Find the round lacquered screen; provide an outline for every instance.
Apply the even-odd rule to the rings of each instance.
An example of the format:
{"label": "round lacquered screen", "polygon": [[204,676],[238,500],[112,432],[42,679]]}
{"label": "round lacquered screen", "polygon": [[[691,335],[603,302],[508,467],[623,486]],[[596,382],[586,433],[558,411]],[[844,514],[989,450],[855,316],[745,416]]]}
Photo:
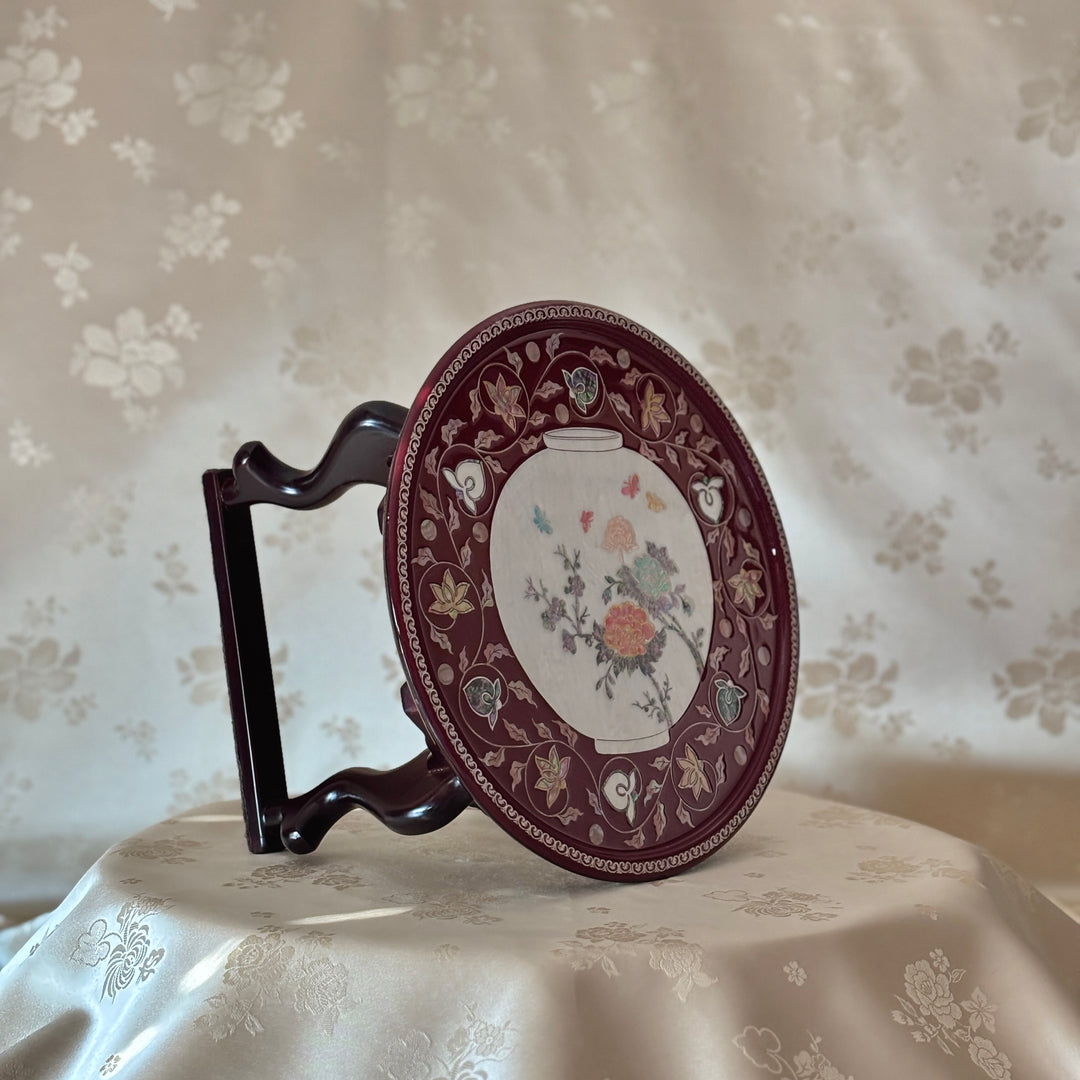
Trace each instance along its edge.
{"label": "round lacquered screen", "polygon": [[796,662],[796,605],[789,557],[772,497],[745,438],[711,388],[670,346],[620,315],[583,305],[549,303],[504,311],[465,336],[443,358],[410,411],[392,468],[386,518],[389,595],[403,659],[425,723],[480,807],[526,844],[571,869],[598,877],[632,880],[668,875],[710,854],[741,826],[773,773],[790,718]]}

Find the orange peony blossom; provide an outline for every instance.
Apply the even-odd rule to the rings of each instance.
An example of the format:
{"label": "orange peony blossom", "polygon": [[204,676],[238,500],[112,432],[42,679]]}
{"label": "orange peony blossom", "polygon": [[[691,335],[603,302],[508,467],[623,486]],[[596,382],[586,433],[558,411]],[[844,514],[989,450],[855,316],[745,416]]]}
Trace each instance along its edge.
{"label": "orange peony blossom", "polygon": [[620,656],[628,658],[644,655],[648,644],[656,634],[656,630],[644,609],[632,602],[627,601],[613,606],[607,612],[604,625],[604,640],[608,647]]}

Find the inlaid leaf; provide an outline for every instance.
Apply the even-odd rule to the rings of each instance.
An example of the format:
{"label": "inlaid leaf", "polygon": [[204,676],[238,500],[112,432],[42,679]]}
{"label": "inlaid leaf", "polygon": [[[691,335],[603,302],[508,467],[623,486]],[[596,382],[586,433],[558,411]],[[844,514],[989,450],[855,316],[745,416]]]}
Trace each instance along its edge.
{"label": "inlaid leaf", "polygon": [[635,832],[632,837],[624,842],[627,846],[636,849],[642,848],[644,844],[644,831],[642,827]]}
{"label": "inlaid leaf", "polygon": [[535,410],[529,418],[528,422],[528,426],[533,427],[539,427],[547,420],[546,414],[539,410]]}
{"label": "inlaid leaf", "polygon": [[456,532],[460,527],[460,517],[455,504],[452,501],[449,505],[447,520],[448,526],[451,532]]}
{"label": "inlaid leaf", "polygon": [[756,745],[756,738],[753,729],[753,725],[749,724],[744,733],[744,741],[751,751]]}
{"label": "inlaid leaf", "polygon": [[510,737],[516,741],[530,745],[531,741],[527,733],[521,728],[509,721],[505,721],[505,726]]}
{"label": "inlaid leaf", "polygon": [[646,442],[642,441],[639,447],[639,451],[642,456],[653,462],[657,462],[661,461],[659,456]]}
{"label": "inlaid leaf", "polygon": [[760,554],[754,545],[747,539],[743,537],[743,545],[744,551],[747,557],[756,561],[760,561]]}
{"label": "inlaid leaf", "polygon": [[506,656],[510,656],[511,653],[507,646],[501,643],[490,643],[485,646],[484,651],[485,660],[489,665],[495,660]]}
{"label": "inlaid leaf", "polygon": [[524,761],[512,761],[510,767],[510,773],[512,781],[512,790],[516,788],[521,781],[523,780],[527,763]]}
{"label": "inlaid leaf", "polygon": [[415,565],[422,567],[436,562],[430,548],[425,547],[420,549],[418,553],[412,560]]}
{"label": "inlaid leaf", "polygon": [[660,840],[665,830],[667,824],[665,808],[663,802],[658,802],[653,819],[656,840]]}
{"label": "inlaid leaf", "polygon": [[598,816],[603,817],[603,813],[597,792],[592,789],[587,789],[587,796],[590,806]]}
{"label": "inlaid leaf", "polygon": [[745,677],[749,672],[751,664],[751,648],[748,643],[740,655],[740,662],[738,672],[740,678]]}
{"label": "inlaid leaf", "polygon": [[534,721],[534,726],[540,739],[545,740],[551,740],[553,737],[551,732],[547,725],[539,721]]}
{"label": "inlaid leaf", "polygon": [[523,361],[518,353],[505,348],[507,359],[508,361],[519,376],[523,366]]}
{"label": "inlaid leaf", "polygon": [[589,354],[589,358],[596,363],[601,365],[616,366],[616,361],[608,351],[599,346],[593,346]]}
{"label": "inlaid leaf", "polygon": [[472,556],[470,542],[468,540],[459,550],[460,565],[463,569],[468,567],[471,561]]}
{"label": "inlaid leaf", "polygon": [[459,418],[452,418],[441,428],[441,437],[443,442],[449,446],[460,429],[465,426],[465,422]]}
{"label": "inlaid leaf", "polygon": [[670,765],[670,760],[667,756],[661,755],[654,758],[650,764],[652,768],[662,771],[667,770]]}
{"label": "inlaid leaf", "polygon": [[552,380],[546,380],[535,392],[535,396],[542,400],[546,400],[559,394],[563,389],[560,384]]}
{"label": "inlaid leaf", "polygon": [[546,350],[549,357],[554,358],[558,351],[560,343],[561,337],[560,333],[554,333],[547,339],[546,346]]}
{"label": "inlaid leaf", "polygon": [[425,468],[431,475],[437,477],[437,461],[439,453],[437,446],[431,450],[425,457]]}
{"label": "inlaid leaf", "polygon": [[633,388],[643,376],[641,371],[635,367],[631,367],[629,371],[620,380],[622,384],[628,387]]}
{"label": "inlaid leaf", "polygon": [[520,444],[523,451],[526,454],[533,452],[540,444],[542,440],[542,435],[536,435],[522,439]]}
{"label": "inlaid leaf", "polygon": [[698,704],[696,707],[697,712],[706,719],[711,720],[714,718],[710,708],[706,705],[702,704]]}
{"label": "inlaid leaf", "polygon": [[502,475],[506,472],[497,458],[491,457],[486,459],[487,465],[494,474]]}
{"label": "inlaid leaf", "polygon": [[649,801],[661,792],[662,788],[662,784],[655,779],[652,779],[647,786],[643,801],[643,805],[647,805]]}
{"label": "inlaid leaf", "polygon": [[520,680],[515,680],[508,683],[508,689],[514,694],[517,699],[526,701],[535,708],[536,704],[531,690]]}
{"label": "inlaid leaf", "polygon": [[489,767],[501,767],[505,759],[505,747],[500,747],[496,750],[490,751],[483,757],[483,763]]}
{"label": "inlaid leaf", "polygon": [[767,611],[758,616],[758,618],[762,626],[766,630],[771,630],[775,624],[777,618],[776,614],[770,611]]}
{"label": "inlaid leaf", "polygon": [[718,440],[712,437],[702,434],[696,441],[694,445],[695,449],[706,455],[711,454],[718,444]]}
{"label": "inlaid leaf", "polygon": [[756,692],[756,701],[764,716],[768,715],[770,704],[770,697],[763,689],[758,688]]}
{"label": "inlaid leaf", "polygon": [[706,467],[706,463],[700,458],[692,452],[687,451],[687,460],[691,467],[700,470],[704,471]]}
{"label": "inlaid leaf", "polygon": [[674,447],[669,445],[666,449],[666,456],[671,464],[677,467],[679,463],[678,454]]}
{"label": "inlaid leaf", "polygon": [[483,407],[480,398],[480,387],[474,387],[469,394],[471,418],[474,423],[479,417],[483,411]]}
{"label": "inlaid leaf", "polygon": [[688,826],[692,825],[692,818],[684,803],[680,800],[676,813],[677,818],[684,824]]}
{"label": "inlaid leaf", "polygon": [[575,747],[578,737],[578,733],[566,723],[561,720],[556,720],[556,725],[565,739],[571,747]]}
{"label": "inlaid leaf", "polygon": [[714,724],[697,736],[695,740],[706,746],[713,745],[716,741],[721,731],[721,726],[718,724]]}
{"label": "inlaid leaf", "polygon": [[632,418],[632,411],[631,407],[625,398],[620,393],[612,392],[608,394],[609,399],[615,408],[629,418]]}
{"label": "inlaid leaf", "polygon": [[721,753],[716,760],[715,765],[717,776],[717,786],[722,785],[726,780],[726,761],[723,753]]}
{"label": "inlaid leaf", "polygon": [[503,436],[491,429],[484,429],[475,437],[473,445],[478,450],[487,450],[499,442]]}
{"label": "inlaid leaf", "polygon": [[731,529],[725,526],[723,530],[722,543],[722,548],[725,560],[730,563],[734,557],[735,549],[735,539]]}
{"label": "inlaid leaf", "polygon": [[688,431],[684,429],[677,434],[674,440],[675,444],[681,447],[685,446],[689,435]]}
{"label": "inlaid leaf", "polygon": [[467,655],[465,647],[463,647],[460,652],[458,665],[460,673],[464,674],[470,665],[470,661]]}
{"label": "inlaid leaf", "polygon": [[582,816],[582,812],[578,809],[574,807],[568,807],[561,812],[555,815],[564,826],[568,826]]}
{"label": "inlaid leaf", "polygon": [[422,487],[419,490],[420,500],[426,512],[433,517],[442,520],[443,516],[438,500],[434,494]]}
{"label": "inlaid leaf", "polygon": [[442,649],[452,654],[452,646],[447,636],[435,627],[430,627],[430,634],[431,640]]}
{"label": "inlaid leaf", "polygon": [[719,670],[720,665],[730,650],[727,646],[716,646],[710,654],[710,665],[714,671]]}
{"label": "inlaid leaf", "polygon": [[[490,607],[494,605],[493,587],[485,569],[482,574],[481,607]],[[504,651],[499,655],[509,655],[509,651]],[[498,648],[505,649],[501,644]]]}
{"label": "inlaid leaf", "polygon": [[685,415],[689,409],[684,391],[680,391],[677,396],[675,414],[676,416]]}

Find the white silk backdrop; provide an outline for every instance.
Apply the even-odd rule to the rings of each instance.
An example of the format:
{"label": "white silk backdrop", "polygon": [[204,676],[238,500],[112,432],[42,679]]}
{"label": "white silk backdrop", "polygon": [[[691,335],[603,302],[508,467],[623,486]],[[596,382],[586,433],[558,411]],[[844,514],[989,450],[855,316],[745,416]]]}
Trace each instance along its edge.
{"label": "white silk backdrop", "polygon": [[[662,335],[712,379],[758,449],[788,530],[802,601],[801,691],[778,784],[892,811],[980,842],[1080,911],[1080,373],[1080,24],[1067,1],[678,0],[249,2],[71,0],[0,8],[0,545],[0,817],[4,825],[0,909],[10,915],[54,902],[107,844],[173,812],[237,790],[199,475],[254,437],[294,464],[312,465],[347,409],[372,396],[408,403],[429,369],[458,334],[497,309],[532,299],[577,299],[619,310]],[[257,513],[257,530],[291,781],[299,788],[346,764],[389,765],[415,753],[419,739],[396,702],[400,676],[384,604],[372,490],[314,514]]]}

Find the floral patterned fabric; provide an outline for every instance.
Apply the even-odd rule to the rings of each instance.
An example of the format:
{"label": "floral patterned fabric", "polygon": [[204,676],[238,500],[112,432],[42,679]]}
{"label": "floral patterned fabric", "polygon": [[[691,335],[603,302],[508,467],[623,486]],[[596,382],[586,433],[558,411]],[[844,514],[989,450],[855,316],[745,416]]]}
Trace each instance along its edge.
{"label": "floral patterned fabric", "polygon": [[[985,846],[1072,909],[1080,909],[1080,574],[1080,379],[1076,363],[1080,305],[1080,54],[1074,5],[1057,0],[551,0],[338,0],[313,6],[279,0],[31,0],[0,6],[0,807],[8,831],[0,867],[0,919],[54,906],[105,847],[153,821],[237,791],[199,474],[257,438],[295,465],[314,464],[344,413],[368,397],[409,403],[441,353],[468,328],[500,308],[534,299],[571,298],[621,311],[667,339],[713,382],[759,451],[789,536],[800,595],[802,667],[792,730],[775,784],[912,817]],[[298,791],[345,765],[396,765],[420,750],[419,735],[399,711],[400,670],[385,609],[375,491],[359,491],[317,514],[255,513],[289,779]],[[809,1074],[838,1048],[751,1015],[745,1044],[768,1069]],[[611,657],[638,664],[665,628],[627,608],[607,630]],[[1017,1065],[1016,1052],[963,1010],[974,994],[965,978],[949,985],[963,1015],[940,1035],[958,1058],[988,1038]],[[165,911],[120,914],[116,905],[87,957],[161,923]],[[527,421],[514,386],[492,382],[491,405],[511,428]],[[454,1060],[446,1032],[404,1042],[400,1053]],[[628,559],[645,598],[682,578]],[[334,975],[281,930],[290,970]],[[162,978],[144,959],[114,971],[145,992]],[[661,425],[673,402],[643,394],[641,424]],[[566,385],[583,408],[597,393],[584,367]],[[463,613],[455,582],[439,582],[431,601]],[[503,1020],[460,1011],[462,1032]],[[689,757],[677,766],[690,784],[710,780]],[[611,797],[634,805],[628,782],[615,779]],[[912,874],[926,875],[928,853],[911,853]],[[750,576],[732,586],[752,601],[758,585]],[[464,498],[478,479],[455,474]]]}
{"label": "floral patterned fabric", "polygon": [[312,856],[246,854],[238,804],[214,804],[161,823],[108,851],[0,975],[0,1075],[42,1078],[187,1075],[293,1077],[316,1072],[397,1080],[591,1080],[656,1076],[852,1080],[897,1076],[1051,1080],[1080,1076],[1080,927],[996,857],[938,832],[886,815],[782,791],[771,791],[728,847],[681,876],[641,885],[600,884],[539,860],[475,809],[428,837],[398,837],[365,815],[349,815]]}

